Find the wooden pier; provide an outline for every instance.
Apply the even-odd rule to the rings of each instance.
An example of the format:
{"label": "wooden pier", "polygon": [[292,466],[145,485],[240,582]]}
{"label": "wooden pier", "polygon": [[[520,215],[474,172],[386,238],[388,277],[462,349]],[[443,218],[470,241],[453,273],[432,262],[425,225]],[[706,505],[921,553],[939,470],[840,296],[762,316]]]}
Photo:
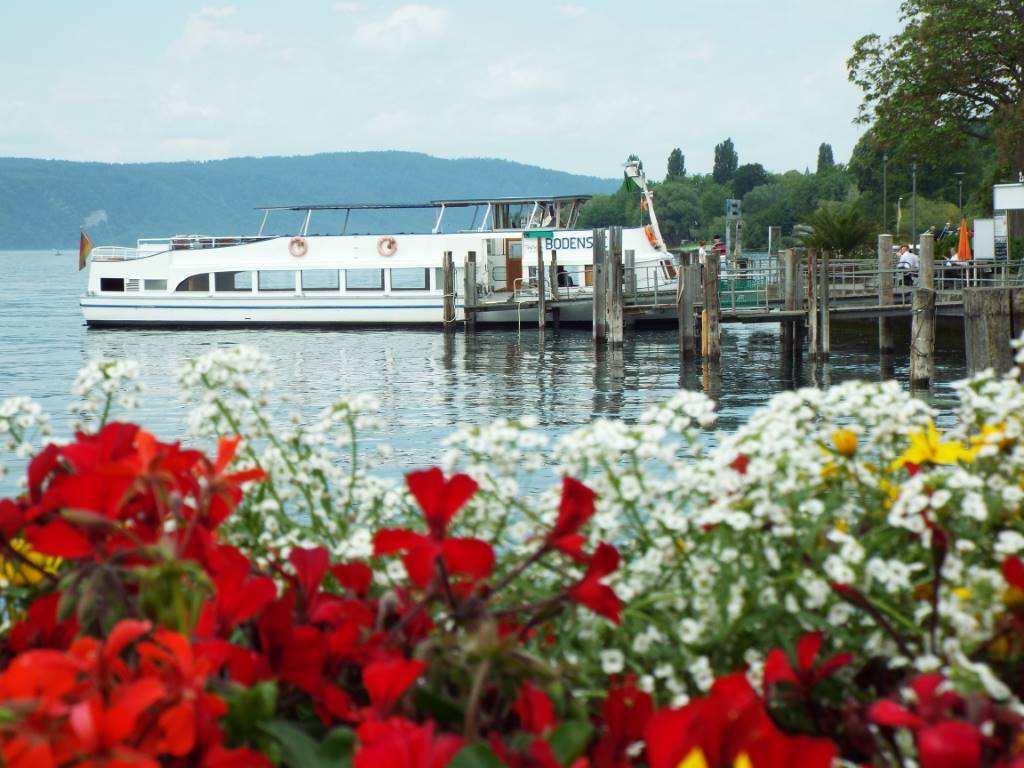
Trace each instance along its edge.
{"label": "wooden pier", "polygon": [[[514,311],[536,317],[540,330],[588,307],[594,342],[621,347],[625,332],[643,321],[678,321],[680,359],[714,361],[720,357],[720,325],[735,323],[779,323],[784,350],[799,351],[805,328],[811,359],[827,359],[831,351],[831,321],[877,319],[879,352],[894,353],[893,323],[899,318],[911,319],[911,378],[914,386],[927,386],[934,378],[935,316],[963,317],[965,325],[965,347],[971,371],[991,366],[1004,370],[1010,366],[1009,340],[1024,332],[1024,280],[1017,264],[976,262],[954,266],[934,262],[932,235],[921,235],[921,267],[916,274],[896,268],[891,235],[879,234],[876,260],[835,259],[828,253],[805,249],[779,249],[757,262],[731,267],[719,275],[719,262],[709,255],[706,266],[697,265],[694,253],[668,258],[655,266],[635,266],[631,253],[623,254],[621,227],[594,230],[594,252],[591,290],[559,290],[556,254],[551,254],[548,270],[539,249],[536,275],[524,290],[498,297],[477,295],[475,254],[466,260],[463,296],[464,326],[470,331],[482,313]],[[446,295],[455,283],[453,262],[448,256],[444,261]],[[454,329],[454,295],[445,304],[446,330]]]}

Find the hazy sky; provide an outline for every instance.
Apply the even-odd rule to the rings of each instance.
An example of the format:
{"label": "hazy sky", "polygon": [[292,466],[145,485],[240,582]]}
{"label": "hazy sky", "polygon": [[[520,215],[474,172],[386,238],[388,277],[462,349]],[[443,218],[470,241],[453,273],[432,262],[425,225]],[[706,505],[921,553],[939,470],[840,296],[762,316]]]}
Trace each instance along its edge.
{"label": "hazy sky", "polygon": [[898,30],[897,0],[776,0],[690,0],[465,2],[436,0],[412,3],[321,0],[240,0],[224,4],[173,0],[0,0],[0,155],[123,162],[386,149],[415,150],[445,157],[495,157],[606,177],[615,176],[628,153],[640,154],[652,176],[661,177],[671,148],[682,147],[689,171],[709,172],[715,143],[731,136],[742,162],[760,162],[773,171],[814,166],[819,142],[831,142],[837,162],[846,160],[862,128],[852,124],[861,95],[846,79],[845,62],[855,39],[869,32],[890,35]]}

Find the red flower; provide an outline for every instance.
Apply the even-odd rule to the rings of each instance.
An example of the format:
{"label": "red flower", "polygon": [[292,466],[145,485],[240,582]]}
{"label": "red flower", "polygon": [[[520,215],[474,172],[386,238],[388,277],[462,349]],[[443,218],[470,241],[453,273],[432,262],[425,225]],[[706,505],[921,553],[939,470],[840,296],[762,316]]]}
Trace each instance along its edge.
{"label": "red flower", "polygon": [[475,480],[464,474],[456,474],[446,481],[440,468],[434,467],[430,469],[413,472],[406,475],[407,486],[419,505],[433,537],[439,539],[443,537],[449,523],[454,516],[475,493],[479,487]]}
{"label": "red flower", "polygon": [[452,735],[436,735],[433,721],[418,725],[398,717],[383,721],[373,721],[362,724],[356,732],[360,743],[353,759],[353,768],[445,768],[463,745],[462,739]]}
{"label": "red flower", "polygon": [[235,456],[241,437],[219,439],[217,456],[211,467],[208,463],[207,480],[209,499],[205,523],[212,529],[217,527],[227,517],[234,512],[243,495],[241,487],[244,483],[262,480],[267,476],[261,468],[252,468],[231,473],[226,472]]}
{"label": "red flower", "polygon": [[940,690],[946,681],[940,673],[920,674],[909,683],[916,699],[913,711],[890,699],[883,699],[872,704],[868,712],[870,719],[878,724],[894,728],[907,728],[915,732],[918,755],[922,768],[972,768],[980,764],[983,737],[976,725],[954,718],[954,710],[961,710],[965,701],[953,690]]}
{"label": "red flower", "polygon": [[77,633],[78,629],[77,621],[72,617],[59,622],[57,616],[58,605],[62,593],[54,592],[36,599],[28,609],[25,619],[12,627],[7,642],[7,650],[16,655],[33,648],[41,648],[66,649]]}
{"label": "red flower", "polygon": [[577,532],[590,518],[594,513],[595,507],[596,493],[585,485],[570,477],[563,478],[562,492],[558,516],[554,527],[548,535],[547,540],[549,544],[581,562],[586,559],[582,549],[586,539]]}
{"label": "red flower", "polygon": [[738,454],[728,466],[741,475],[745,475],[749,464],[749,457],[744,454]]}
{"label": "red flower", "polygon": [[539,735],[543,735],[558,724],[552,703],[546,693],[526,680],[521,686],[512,708],[518,718],[521,729]]}
{"label": "red flower", "polygon": [[777,730],[764,708],[763,703],[741,672],[716,680],[707,698],[694,700],[682,708],[661,710],[651,717],[646,730],[647,757],[650,768],[676,768],[690,757],[699,756],[708,768],[732,768],[739,758],[745,755],[754,768],[829,768],[837,753],[836,746],[826,740],[787,736]]}
{"label": "red flower", "polygon": [[616,624],[620,623],[622,603],[610,586],[601,583],[601,579],[617,570],[619,563],[619,552],[611,545],[602,541],[597,547],[588,565],[586,573],[580,581],[569,588],[568,595],[573,601],[585,606]]}
{"label": "red flower", "polygon": [[1020,590],[1024,590],[1024,561],[1017,557],[1013,556],[1009,556],[1004,559],[1002,566],[1002,570],[1004,578],[1009,585]]}
{"label": "red flower", "polygon": [[211,575],[216,587],[216,596],[206,604],[196,630],[197,635],[227,637],[237,625],[252,618],[266,607],[277,596],[277,587],[269,576],[251,577],[252,566],[248,559],[233,547],[225,545],[216,549],[216,562],[211,569]]}
{"label": "red flower", "polygon": [[822,631],[804,634],[798,642],[796,650],[797,670],[793,669],[784,651],[777,648],[769,652],[765,660],[764,673],[764,686],[766,690],[771,686],[784,682],[799,686],[807,695],[818,682],[829,676],[842,667],[851,663],[853,659],[852,653],[847,652],[836,654],[823,662],[815,669],[814,664],[817,659],[824,637]]}
{"label": "red flower", "polygon": [[634,743],[642,739],[653,709],[653,700],[650,695],[636,688],[635,675],[629,674],[621,684],[616,683],[611,687],[603,705],[601,715],[604,731],[593,752],[595,768],[612,768],[629,765],[631,761],[626,757],[626,749]]}
{"label": "red flower", "polygon": [[373,709],[378,716],[382,716],[391,711],[399,699],[416,680],[427,666],[425,662],[402,659],[377,662],[367,665],[363,670],[363,681],[371,702]]}

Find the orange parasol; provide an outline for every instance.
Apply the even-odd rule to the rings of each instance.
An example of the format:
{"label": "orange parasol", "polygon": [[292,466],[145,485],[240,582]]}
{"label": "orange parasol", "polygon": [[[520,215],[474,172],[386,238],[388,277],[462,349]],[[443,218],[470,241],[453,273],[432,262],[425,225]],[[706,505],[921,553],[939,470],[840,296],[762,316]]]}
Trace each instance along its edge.
{"label": "orange parasol", "polygon": [[959,239],[957,257],[958,261],[969,261],[973,258],[970,244],[970,233],[968,229],[966,217],[961,220],[959,231]]}

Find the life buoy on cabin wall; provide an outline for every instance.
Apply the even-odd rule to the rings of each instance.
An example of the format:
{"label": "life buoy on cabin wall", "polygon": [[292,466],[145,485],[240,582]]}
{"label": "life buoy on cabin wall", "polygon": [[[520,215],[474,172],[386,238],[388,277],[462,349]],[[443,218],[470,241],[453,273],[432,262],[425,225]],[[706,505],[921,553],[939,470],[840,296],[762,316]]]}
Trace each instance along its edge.
{"label": "life buoy on cabin wall", "polygon": [[386,236],[381,238],[378,240],[377,249],[379,254],[384,257],[390,257],[397,251],[397,242],[394,237]]}
{"label": "life buoy on cabin wall", "polygon": [[300,236],[296,236],[291,239],[288,246],[289,253],[294,257],[302,257],[307,253],[308,247],[306,239]]}
{"label": "life buoy on cabin wall", "polygon": [[644,227],[644,231],[649,242],[653,247],[658,248],[658,242],[652,226],[648,225]]}

